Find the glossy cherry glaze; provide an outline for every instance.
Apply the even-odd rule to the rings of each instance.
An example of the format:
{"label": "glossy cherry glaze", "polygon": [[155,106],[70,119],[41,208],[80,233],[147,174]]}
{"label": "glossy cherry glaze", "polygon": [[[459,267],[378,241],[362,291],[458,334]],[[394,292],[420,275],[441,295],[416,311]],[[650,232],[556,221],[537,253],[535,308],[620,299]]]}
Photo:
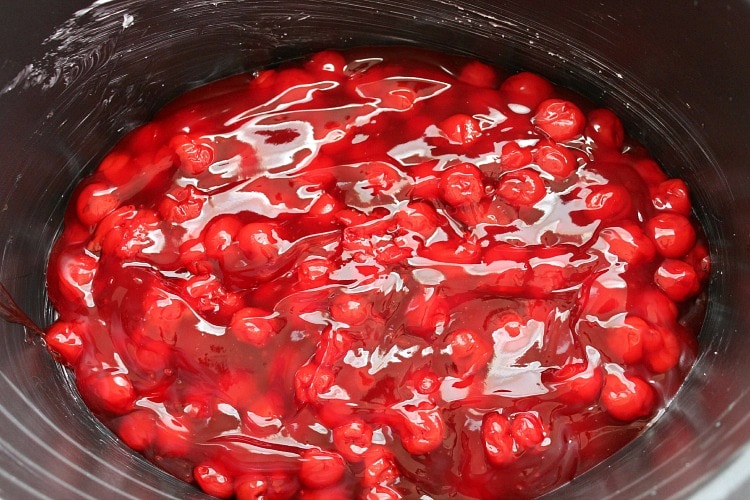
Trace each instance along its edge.
{"label": "glossy cherry glaze", "polygon": [[640,146],[625,136],[620,119],[527,72],[507,77],[484,63],[407,49],[362,49],[345,53],[321,52],[300,63],[231,78],[197,89],[170,104],[149,123],[128,134],[75,193],[49,264],[49,294],[60,316],[45,335],[50,349],[75,372],[79,391],[93,412],[130,446],[167,471],[221,498],[505,498],[537,496],[568,481],[632,440],[674,395],[694,360],[709,258],[683,181],[668,178]]}

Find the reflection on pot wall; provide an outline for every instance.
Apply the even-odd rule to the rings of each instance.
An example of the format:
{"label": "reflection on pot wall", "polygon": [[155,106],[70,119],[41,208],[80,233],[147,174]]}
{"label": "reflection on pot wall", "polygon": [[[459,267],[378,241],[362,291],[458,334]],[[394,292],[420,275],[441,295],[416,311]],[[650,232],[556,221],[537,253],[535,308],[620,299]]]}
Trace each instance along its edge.
{"label": "reflection on pot wall", "polygon": [[[540,2],[365,1],[339,2],[315,1],[104,1],[61,8],[46,0],[31,7],[16,5],[2,22],[16,24],[0,65],[0,153],[6,181],[0,184],[0,281],[37,324],[48,324],[52,317],[44,295],[44,269],[48,248],[61,226],[62,210],[73,187],[96,164],[121,135],[148,118],[168,100],[201,83],[326,48],[359,45],[412,44],[471,55],[510,69],[529,68],[576,90],[623,116],[632,134],[639,138],[673,175],[686,178],[712,245],[714,273],[699,363],[669,410],[646,435],[598,468],[563,488],[556,496],[634,496],[652,492],[660,497],[694,494],[721,496],[745,477],[710,481],[736,456],[747,461],[744,444],[750,437],[750,400],[744,388],[744,366],[750,352],[750,342],[743,333],[749,322],[743,284],[747,279],[750,228],[746,219],[750,181],[744,110],[750,109],[750,69],[743,58],[750,43],[750,6],[741,0],[714,5],[636,2],[624,13],[587,0],[563,6]],[[84,410],[80,401],[70,396],[72,381],[50,360],[39,340],[16,325],[4,324],[0,356],[0,489],[4,496],[69,496],[202,497],[195,489],[159,471],[121,445]]]}

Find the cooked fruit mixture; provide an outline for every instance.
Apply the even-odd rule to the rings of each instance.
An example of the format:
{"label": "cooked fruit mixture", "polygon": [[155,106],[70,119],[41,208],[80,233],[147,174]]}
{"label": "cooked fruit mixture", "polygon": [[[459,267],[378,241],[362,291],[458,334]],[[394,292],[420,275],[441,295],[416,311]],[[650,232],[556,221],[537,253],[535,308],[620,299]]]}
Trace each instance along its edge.
{"label": "cooked fruit mixture", "polygon": [[45,336],[50,350],[74,371],[80,393],[91,410],[129,446],[162,468],[217,497],[284,499],[508,498],[537,496],[566,482],[630,442],[674,395],[694,360],[709,258],[683,181],[669,178],[643,148],[625,135],[620,120],[529,72],[507,75],[480,62],[408,49],[378,49],[317,53],[305,61],[224,80],[195,90],[168,105],[149,123],[129,133],[76,190],[49,262],[48,292],[60,316]]}

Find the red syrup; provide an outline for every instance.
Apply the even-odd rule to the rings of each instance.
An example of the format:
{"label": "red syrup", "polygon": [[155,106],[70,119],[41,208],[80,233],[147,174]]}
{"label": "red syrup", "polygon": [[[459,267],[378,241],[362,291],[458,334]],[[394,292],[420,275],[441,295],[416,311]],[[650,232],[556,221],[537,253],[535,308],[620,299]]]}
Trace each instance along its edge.
{"label": "red syrup", "polygon": [[49,262],[48,289],[60,317],[45,334],[49,349],[75,373],[78,389],[90,409],[128,445],[165,470],[221,498],[512,498],[537,496],[556,488],[615,452],[640,433],[677,391],[696,356],[696,324],[709,265],[707,247],[693,217],[686,184],[667,177],[641,146],[625,136],[620,119],[527,72],[508,77],[483,63],[410,49],[361,49],[344,53],[320,52],[305,61],[209,84],[178,98],[148,123],[127,135],[75,192]]}

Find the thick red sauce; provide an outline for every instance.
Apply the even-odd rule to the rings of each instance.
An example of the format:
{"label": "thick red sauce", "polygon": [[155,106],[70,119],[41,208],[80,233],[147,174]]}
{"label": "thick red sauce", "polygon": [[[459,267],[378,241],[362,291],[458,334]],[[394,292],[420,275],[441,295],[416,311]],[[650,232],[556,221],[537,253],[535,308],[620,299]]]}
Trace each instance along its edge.
{"label": "thick red sauce", "polygon": [[128,134],[76,191],[49,262],[49,294],[60,316],[45,335],[50,349],[75,372],[79,391],[93,412],[131,447],[165,470],[221,498],[509,498],[541,495],[596,464],[634,438],[676,392],[696,355],[696,326],[685,319],[701,315],[698,295],[708,274],[707,248],[694,222],[686,184],[668,177],[638,144],[625,136],[619,119],[526,72],[508,77],[482,63],[407,49],[368,49],[344,53],[322,52],[301,63],[227,79],[192,91],[166,107],[152,121]]}

